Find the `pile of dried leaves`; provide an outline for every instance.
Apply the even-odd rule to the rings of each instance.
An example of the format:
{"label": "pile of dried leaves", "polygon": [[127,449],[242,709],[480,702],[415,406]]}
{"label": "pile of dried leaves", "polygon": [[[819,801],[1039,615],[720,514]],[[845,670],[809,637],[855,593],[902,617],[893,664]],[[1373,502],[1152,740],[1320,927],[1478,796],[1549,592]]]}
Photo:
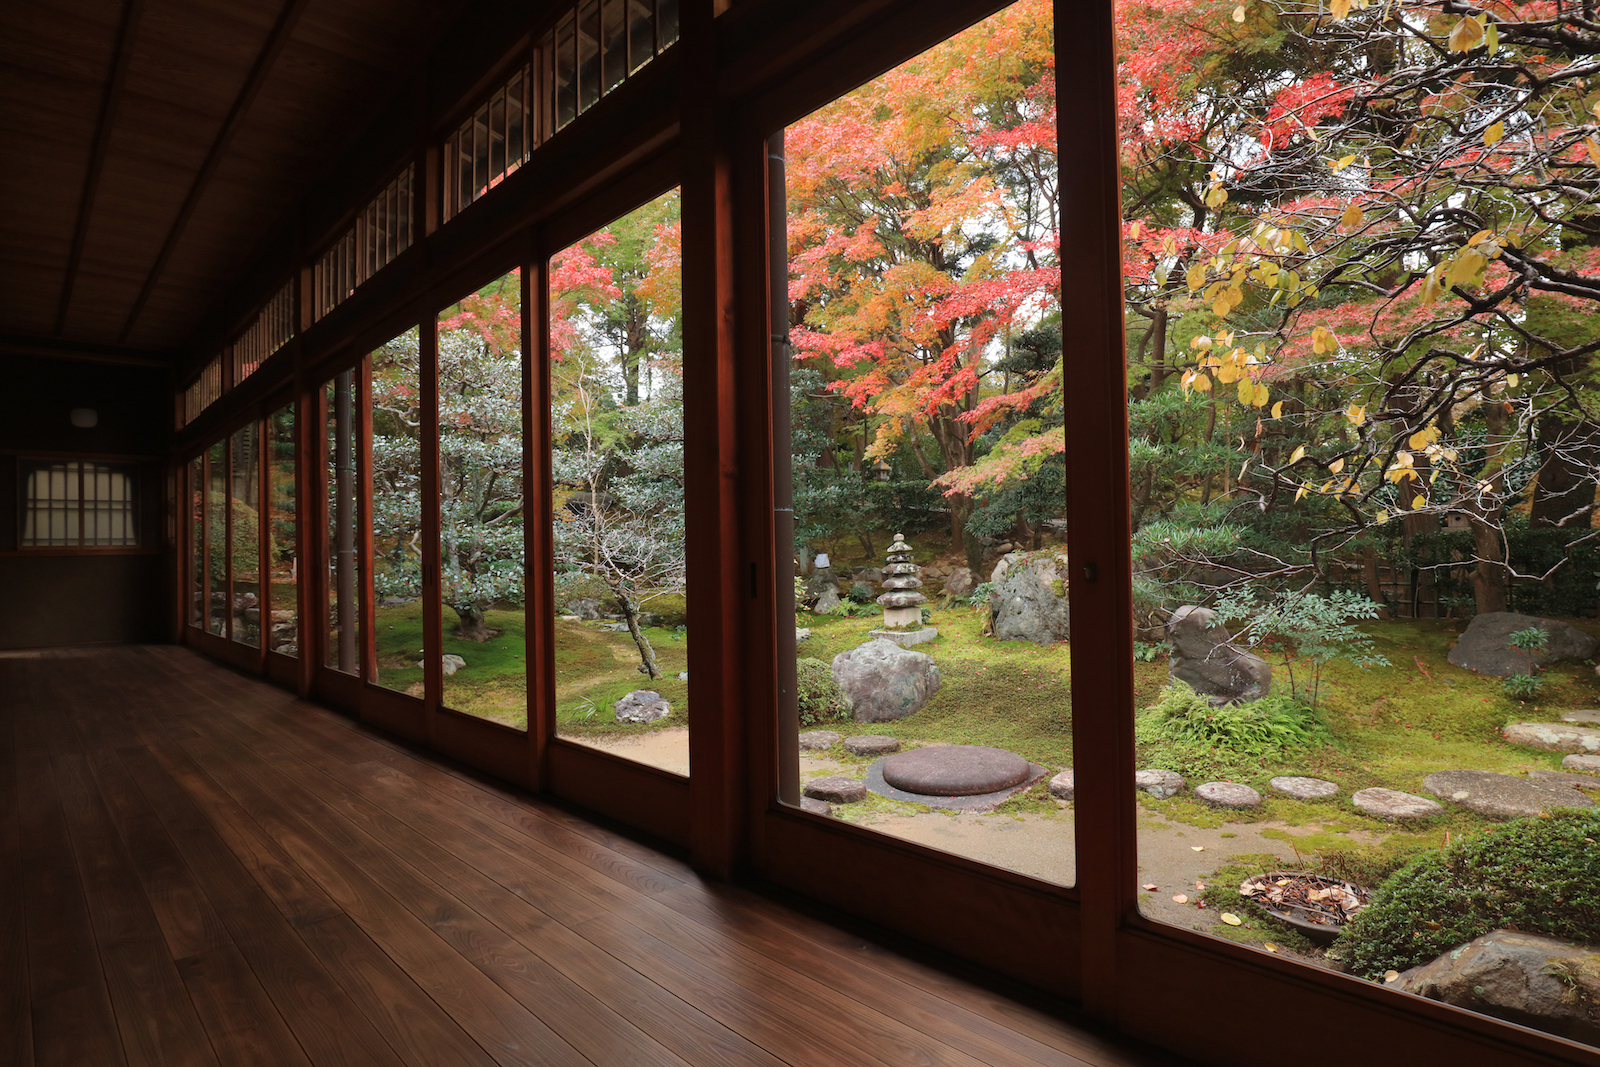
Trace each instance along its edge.
{"label": "pile of dried leaves", "polygon": [[1238,892],[1262,905],[1266,910],[1296,924],[1324,928],[1332,935],[1370,902],[1370,891],[1347,881],[1308,873],[1275,872],[1253,876],[1240,883]]}

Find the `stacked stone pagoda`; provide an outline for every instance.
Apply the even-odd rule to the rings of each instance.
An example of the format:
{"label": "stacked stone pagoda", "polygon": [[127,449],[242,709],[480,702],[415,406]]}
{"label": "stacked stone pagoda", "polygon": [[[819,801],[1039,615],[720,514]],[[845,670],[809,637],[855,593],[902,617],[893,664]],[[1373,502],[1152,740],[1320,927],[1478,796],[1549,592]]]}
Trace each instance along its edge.
{"label": "stacked stone pagoda", "polygon": [[905,542],[903,534],[896,534],[893,543],[888,550],[883,585],[885,592],[876,599],[883,609],[883,628],[872,632],[873,637],[882,637],[907,647],[937,638],[937,629],[922,626],[921,613],[926,597],[918,591],[921,587],[920,568],[912,562],[913,548]]}

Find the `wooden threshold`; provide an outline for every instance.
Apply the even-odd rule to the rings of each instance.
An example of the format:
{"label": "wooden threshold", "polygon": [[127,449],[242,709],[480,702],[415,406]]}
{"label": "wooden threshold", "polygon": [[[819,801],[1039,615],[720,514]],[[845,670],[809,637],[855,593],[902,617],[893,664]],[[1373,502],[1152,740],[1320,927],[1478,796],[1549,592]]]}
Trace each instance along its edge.
{"label": "wooden threshold", "polygon": [[847,1065],[1155,1065],[1180,1061],[1078,1023],[1065,1007],[1013,1000],[1004,985],[832,924],[749,888],[701,879],[683,860],[547,802],[431,758],[395,739],[177,646],[115,646],[0,660],[0,1061],[19,1064],[512,1064]]}

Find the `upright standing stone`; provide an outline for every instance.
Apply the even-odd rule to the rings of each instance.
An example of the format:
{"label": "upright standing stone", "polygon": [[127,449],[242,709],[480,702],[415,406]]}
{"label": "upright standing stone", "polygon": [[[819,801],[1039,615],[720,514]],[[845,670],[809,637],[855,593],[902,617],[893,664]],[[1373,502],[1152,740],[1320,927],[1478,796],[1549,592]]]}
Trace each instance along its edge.
{"label": "upright standing stone", "polygon": [[905,648],[937,637],[937,629],[921,625],[921,607],[927,598],[919,591],[922,584],[919,576],[920,568],[912,562],[913,549],[905,540],[903,534],[896,534],[888,552],[882,585],[885,592],[876,599],[883,610],[883,629],[871,631],[872,637],[887,639]]}
{"label": "upright standing stone", "polygon": [[1170,644],[1169,678],[1184,682],[1214,705],[1251,702],[1270,693],[1272,670],[1266,661],[1233,643],[1225,629],[1216,623],[1215,613],[1209,609],[1190,605],[1181,607],[1170,618],[1167,629]]}

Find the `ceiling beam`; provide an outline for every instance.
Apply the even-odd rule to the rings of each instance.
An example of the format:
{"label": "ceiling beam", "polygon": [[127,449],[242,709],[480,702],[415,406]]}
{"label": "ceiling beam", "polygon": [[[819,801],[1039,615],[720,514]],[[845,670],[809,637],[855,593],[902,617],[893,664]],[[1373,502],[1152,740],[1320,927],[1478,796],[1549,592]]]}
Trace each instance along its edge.
{"label": "ceiling beam", "polygon": [[131,334],[189,221],[205,189],[258,94],[276,60],[286,45],[294,26],[307,5],[308,0],[288,0],[268,36],[263,48],[247,75],[236,99],[225,117],[208,154],[195,176],[119,336],[119,343],[125,343]]}
{"label": "ceiling beam", "polygon": [[113,51],[112,63],[102,97],[94,138],[82,191],[53,333],[58,337],[63,333],[75,285],[95,199],[130,60],[132,42],[143,10],[143,0],[127,0]]}
{"label": "ceiling beam", "polygon": [[121,348],[114,346],[66,342],[55,339],[0,334],[0,357],[22,357],[89,362],[144,367],[171,373],[173,368],[173,354],[149,350]]}

